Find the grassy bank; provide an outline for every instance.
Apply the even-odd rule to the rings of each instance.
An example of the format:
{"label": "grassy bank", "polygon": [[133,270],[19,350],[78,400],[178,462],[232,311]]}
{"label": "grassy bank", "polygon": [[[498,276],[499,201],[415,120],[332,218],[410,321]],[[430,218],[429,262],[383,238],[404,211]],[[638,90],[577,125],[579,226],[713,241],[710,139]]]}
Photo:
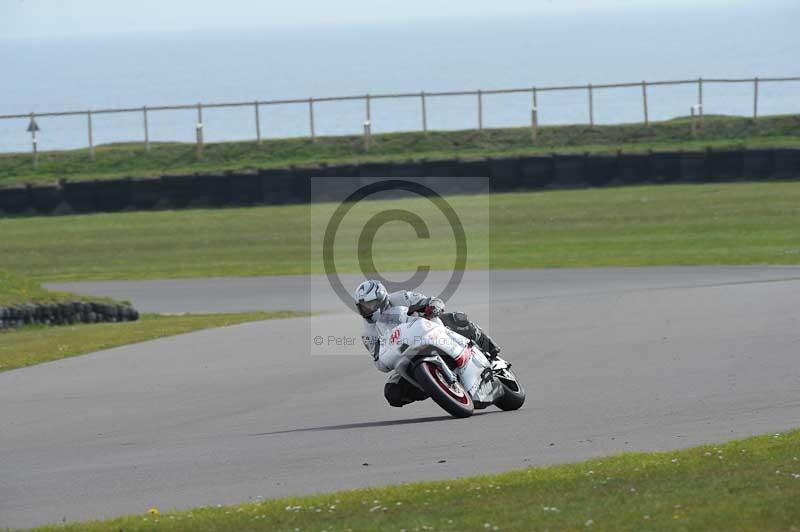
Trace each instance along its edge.
{"label": "grassy bank", "polygon": [[682,119],[653,123],[648,128],[641,124],[598,126],[553,126],[541,128],[535,146],[531,140],[530,128],[517,128],[418,133],[396,133],[375,135],[369,154],[364,151],[362,138],[358,136],[321,137],[314,144],[308,139],[265,140],[260,147],[253,142],[206,144],[203,161],[197,161],[194,145],[175,143],[154,144],[148,153],[141,144],[119,144],[96,147],[96,162],[90,161],[88,150],[81,150],[41,153],[38,170],[33,169],[30,154],[0,154],[0,186],[32,182],[51,182],[59,178],[84,179],[160,175],[167,173],[187,173],[332,163],[463,157],[515,155],[560,152],[601,152],[616,151],[702,149],[708,146],[723,147],[800,146],[800,115],[762,117],[755,123],[748,118],[707,116],[702,130],[693,138],[690,132],[690,121]]}
{"label": "grassy bank", "polygon": [[253,321],[299,316],[302,314],[291,312],[251,312],[247,313],[163,316],[150,314],[143,315],[137,322],[117,323],[85,324],[57,327],[31,326],[16,330],[0,332],[0,371],[4,371],[111,348],[204,329],[228,326]]}
{"label": "grassy bank", "polygon": [[522,470],[504,474],[352,491],[312,497],[280,499],[228,507],[198,509],[172,513],[153,512],[112,520],[42,528],[38,531],[127,532],[158,530],[169,531],[297,531],[450,530],[454,531],[481,530],[523,531],[544,530],[798,530],[800,521],[800,430],[674,452],[658,453],[631,453],[574,464]]}
{"label": "grassy bank", "polygon": [[44,289],[36,282],[26,277],[8,272],[0,269],[0,307],[4,307],[32,303],[48,304],[78,301],[87,301],[91,299],[96,301],[111,302],[110,299],[89,298],[70,293],[50,291]]}
{"label": "grassy bank", "polygon": [[[493,195],[489,198],[472,196],[453,197],[448,200],[465,221],[472,244],[467,267],[502,268],[727,264],[800,264],[800,183],[743,183],[723,184],[651,186]],[[294,274],[323,271],[319,260],[310,261],[310,207],[300,205],[216,210],[190,210],[0,219],[0,269],[25,273],[39,280],[127,279]],[[418,264],[430,264],[433,269],[453,268],[452,234],[447,227],[421,240],[407,224],[396,222],[383,227],[373,249],[380,271],[415,269]],[[336,239],[355,243],[364,223],[376,212],[393,207],[426,214],[431,210],[425,199],[396,202],[365,202]],[[356,252],[337,255],[338,271],[360,271]],[[333,208],[330,204],[313,205],[315,219],[326,220]],[[482,217],[486,200],[491,206],[490,224]],[[315,223],[313,234],[321,235],[321,227]]]}

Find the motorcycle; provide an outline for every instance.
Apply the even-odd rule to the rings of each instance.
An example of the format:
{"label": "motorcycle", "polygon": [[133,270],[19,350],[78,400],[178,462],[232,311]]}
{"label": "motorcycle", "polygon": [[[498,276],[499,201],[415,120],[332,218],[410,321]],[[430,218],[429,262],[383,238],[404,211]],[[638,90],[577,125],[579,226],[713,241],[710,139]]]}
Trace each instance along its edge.
{"label": "motorcycle", "polygon": [[421,390],[452,416],[462,418],[471,416],[475,409],[482,409],[493,405],[507,411],[520,409],[526,399],[525,391],[511,368],[511,364],[500,357],[489,357],[467,338],[445,327],[438,318],[428,319],[410,313],[407,307],[397,306],[384,311],[375,323],[383,339],[378,358],[383,365],[398,372],[402,377]]}

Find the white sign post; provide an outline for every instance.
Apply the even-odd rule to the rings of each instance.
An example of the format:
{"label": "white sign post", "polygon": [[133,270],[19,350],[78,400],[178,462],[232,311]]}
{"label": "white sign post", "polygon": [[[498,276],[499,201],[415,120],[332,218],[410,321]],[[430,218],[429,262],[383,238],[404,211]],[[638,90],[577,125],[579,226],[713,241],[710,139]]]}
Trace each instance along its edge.
{"label": "white sign post", "polygon": [[38,158],[37,137],[37,133],[40,129],[35,119],[35,114],[31,112],[29,125],[27,131],[31,133],[32,141],[33,164],[35,170],[38,166]]}
{"label": "white sign post", "polygon": [[371,144],[372,139],[371,130],[371,122],[368,120],[363,123],[364,133],[364,139],[365,151],[369,151]]}

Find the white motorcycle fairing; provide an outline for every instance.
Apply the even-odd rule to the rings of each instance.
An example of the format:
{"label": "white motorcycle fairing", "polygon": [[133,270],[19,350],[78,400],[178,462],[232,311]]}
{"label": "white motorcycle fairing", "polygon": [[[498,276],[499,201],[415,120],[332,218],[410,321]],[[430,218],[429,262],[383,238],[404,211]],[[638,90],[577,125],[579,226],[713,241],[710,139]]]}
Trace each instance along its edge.
{"label": "white motorcycle fairing", "polygon": [[[463,336],[447,328],[437,319],[431,320],[407,315],[407,307],[391,307],[376,322],[377,328],[383,337],[377,363],[389,370],[394,369],[410,382],[416,384],[413,373],[413,366],[422,361],[435,363],[450,384],[458,380],[479,409],[492,404],[503,392],[498,383],[494,380],[492,371],[508,367],[507,363],[499,358],[491,362],[480,349]],[[453,369],[440,357],[441,353],[451,358],[455,367]]]}

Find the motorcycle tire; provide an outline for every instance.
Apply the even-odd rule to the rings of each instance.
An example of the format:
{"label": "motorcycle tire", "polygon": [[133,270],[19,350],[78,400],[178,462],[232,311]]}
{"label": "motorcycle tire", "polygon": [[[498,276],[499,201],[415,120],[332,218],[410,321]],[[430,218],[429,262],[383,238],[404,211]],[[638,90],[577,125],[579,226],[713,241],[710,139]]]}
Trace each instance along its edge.
{"label": "motorcycle tire", "polygon": [[501,373],[496,376],[496,378],[503,388],[504,392],[502,396],[495,402],[495,406],[505,411],[510,411],[520,409],[525,401],[526,395],[525,390],[519,382],[516,376],[510,369],[506,368]]}
{"label": "motorcycle tire", "polygon": [[452,384],[448,384],[440,369],[434,363],[425,361],[419,364],[414,370],[414,376],[417,382],[432,399],[443,409],[456,418],[463,418],[470,417],[474,411],[474,405],[471,397],[458,381]]}

